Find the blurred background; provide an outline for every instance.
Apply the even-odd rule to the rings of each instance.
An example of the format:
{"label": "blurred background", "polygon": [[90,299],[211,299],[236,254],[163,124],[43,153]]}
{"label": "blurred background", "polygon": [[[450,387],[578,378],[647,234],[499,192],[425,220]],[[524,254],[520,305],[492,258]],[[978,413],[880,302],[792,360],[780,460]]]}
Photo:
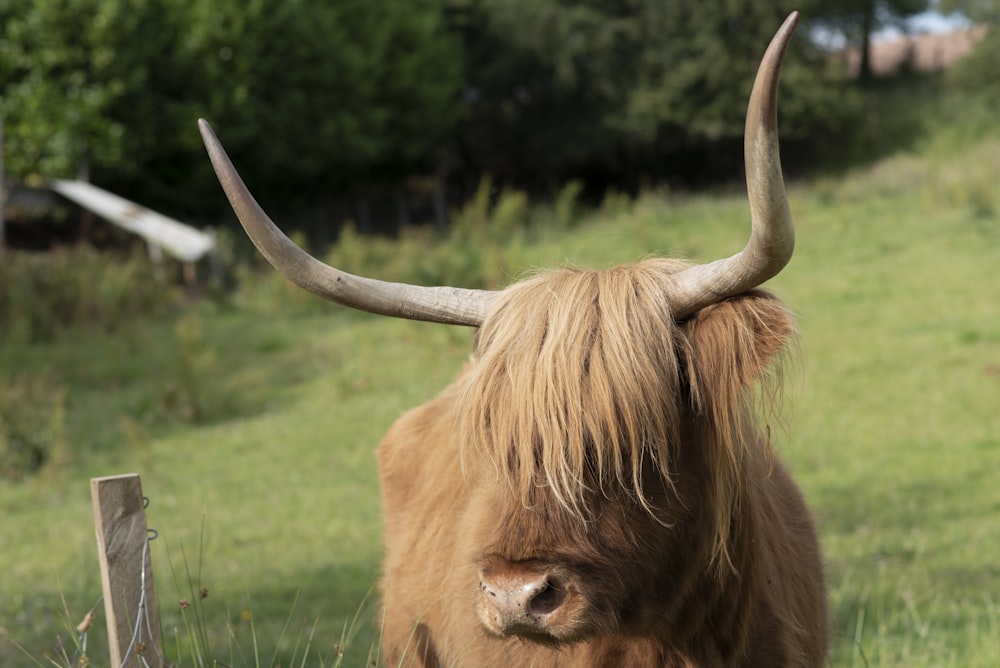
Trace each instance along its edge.
{"label": "blurred background", "polygon": [[501,288],[532,267],[568,264],[607,266],[660,252],[705,262],[740,250],[749,228],[741,162],[744,116],[756,66],[776,28],[795,9],[802,18],[782,68],[778,110],[783,162],[799,242],[792,264],[769,284],[796,312],[802,332],[802,378],[790,379],[788,429],[774,438],[816,513],[827,563],[833,631],[830,666],[1000,666],[1000,310],[1000,30],[1000,0],[186,0],[5,0],[0,9],[0,666],[105,664],[104,631],[76,629],[88,609],[102,610],[87,478],[140,471],[158,539],[151,543],[167,657],[177,665],[367,665],[378,660],[379,495],[373,450],[395,417],[443,389],[472,349],[468,330],[377,318],[334,307],[289,285],[266,266],[240,229],[210,168],[195,122],[209,119],[251,190],[284,230],[319,258],[358,274],[411,283]]}
{"label": "blurred background", "polygon": [[795,8],[803,17],[782,75],[781,123],[786,171],[794,175],[850,165],[914,138],[913,116],[878,106],[884,88],[933,86],[937,95],[981,92],[993,71],[994,35],[986,36],[997,11],[989,0],[801,0],[797,2],[718,1],[397,0],[320,2],[173,2],[166,0],[12,0],[0,8],[0,115],[4,121],[5,171],[9,194],[5,242],[14,248],[44,246],[50,234],[73,234],[22,222],[31,206],[17,206],[17,187],[80,177],[151,208],[201,225],[219,223],[226,209],[194,128],[197,117],[209,119],[261,203],[321,243],[330,243],[346,219],[364,231],[391,233],[408,223],[447,223],[448,210],[469,200],[487,174],[496,187],[516,187],[533,196],[550,196],[570,181],[577,181],[587,202],[598,202],[610,188],[633,196],[645,187],[691,188],[735,179],[740,170],[743,115],[756,64],[776,25]]}

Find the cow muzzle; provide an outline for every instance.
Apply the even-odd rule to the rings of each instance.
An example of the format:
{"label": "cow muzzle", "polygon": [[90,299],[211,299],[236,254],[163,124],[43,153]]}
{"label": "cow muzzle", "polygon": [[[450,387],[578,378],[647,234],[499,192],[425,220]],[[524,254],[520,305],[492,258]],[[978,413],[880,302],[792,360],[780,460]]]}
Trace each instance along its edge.
{"label": "cow muzzle", "polygon": [[531,563],[508,562],[500,559],[488,558],[480,566],[477,599],[477,613],[486,631],[492,635],[504,637],[517,635],[544,642],[564,641],[579,635],[580,628],[581,596],[571,577],[554,569]]}

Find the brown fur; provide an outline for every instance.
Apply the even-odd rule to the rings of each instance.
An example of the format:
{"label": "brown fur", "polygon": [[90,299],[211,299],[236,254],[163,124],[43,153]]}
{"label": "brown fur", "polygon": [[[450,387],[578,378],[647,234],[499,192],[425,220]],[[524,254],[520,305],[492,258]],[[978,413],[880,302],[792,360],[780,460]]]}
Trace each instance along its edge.
{"label": "brown fur", "polygon": [[[778,300],[759,290],[726,300],[677,323],[670,315],[670,274],[682,264],[656,259],[603,271],[558,270],[510,286],[478,333],[476,352],[458,378],[439,397],[401,417],[378,448],[386,527],[383,645],[389,665],[462,666],[817,666],[826,654],[827,626],[824,587],[815,531],[801,495],[770,449],[769,427],[759,421],[779,385],[776,361],[794,335],[793,320]],[[480,569],[506,577],[534,571],[547,573],[567,598],[556,621],[543,635],[503,636],[485,629],[474,609]]]}

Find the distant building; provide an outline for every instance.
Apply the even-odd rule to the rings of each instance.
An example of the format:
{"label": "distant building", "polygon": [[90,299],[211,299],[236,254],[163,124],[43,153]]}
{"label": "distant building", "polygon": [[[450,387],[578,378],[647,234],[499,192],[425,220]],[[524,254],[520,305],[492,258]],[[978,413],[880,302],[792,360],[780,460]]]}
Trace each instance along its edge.
{"label": "distant building", "polygon": [[[871,64],[873,76],[880,77],[892,75],[908,70],[925,73],[941,72],[959,59],[971,52],[977,43],[982,40],[988,30],[986,26],[974,26],[970,28],[939,34],[914,34],[888,38],[875,41],[871,44]],[[849,75],[854,78],[858,74],[860,62],[860,52],[856,47],[842,50],[839,55],[845,60]]]}

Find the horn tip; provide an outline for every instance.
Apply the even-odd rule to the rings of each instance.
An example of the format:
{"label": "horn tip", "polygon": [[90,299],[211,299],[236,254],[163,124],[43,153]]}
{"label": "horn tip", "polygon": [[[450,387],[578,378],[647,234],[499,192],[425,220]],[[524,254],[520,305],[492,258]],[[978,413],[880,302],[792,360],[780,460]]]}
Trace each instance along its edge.
{"label": "horn tip", "polygon": [[797,10],[790,13],[782,23],[775,35],[774,42],[786,43],[790,38],[796,28],[801,14]]}
{"label": "horn tip", "polygon": [[197,124],[198,124],[199,131],[205,141],[209,141],[209,138],[214,138],[215,134],[211,126],[207,120],[203,118],[198,118]]}

